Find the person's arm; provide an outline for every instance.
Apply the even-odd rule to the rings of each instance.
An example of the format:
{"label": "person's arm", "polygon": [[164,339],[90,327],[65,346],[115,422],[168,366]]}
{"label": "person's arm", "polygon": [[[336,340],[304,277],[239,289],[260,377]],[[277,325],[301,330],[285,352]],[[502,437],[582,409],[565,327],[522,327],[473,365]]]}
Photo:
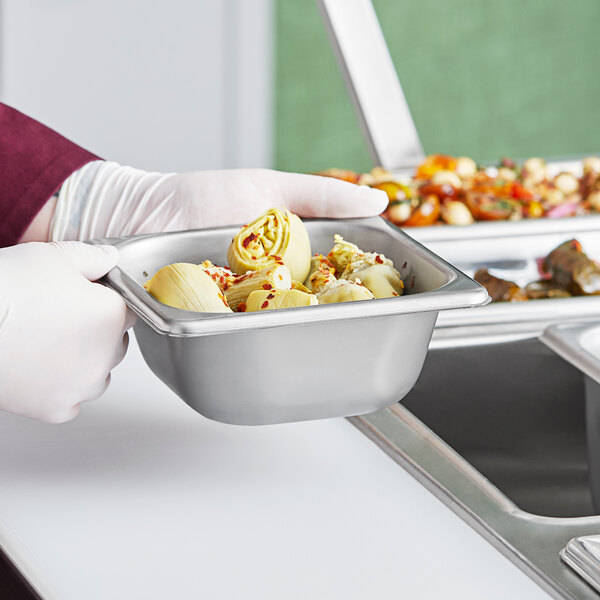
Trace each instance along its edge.
{"label": "person's arm", "polygon": [[155,173],[103,161],[44,125],[12,108],[0,103],[0,226],[0,247],[28,241],[47,241],[78,240],[245,223],[271,207],[284,206],[303,217],[362,217],[381,213],[388,206],[385,192],[329,178],[261,169],[209,171],[186,173]]}
{"label": "person's arm", "polygon": [[98,157],[70,141],[55,131],[5,104],[0,104],[0,247],[10,246],[22,241],[47,241],[50,223],[56,202],[54,195],[65,180],[74,172],[90,161],[98,160]]}

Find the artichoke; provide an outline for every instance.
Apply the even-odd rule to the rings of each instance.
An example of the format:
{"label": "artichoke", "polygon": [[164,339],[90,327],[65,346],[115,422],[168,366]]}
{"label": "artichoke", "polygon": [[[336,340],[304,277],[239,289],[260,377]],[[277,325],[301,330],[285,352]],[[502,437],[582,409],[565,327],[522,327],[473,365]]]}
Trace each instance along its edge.
{"label": "artichoke", "polygon": [[144,288],[154,297],[162,303],[173,307],[191,311],[206,312],[232,312],[223,294],[217,285],[201,266],[189,263],[174,263],[162,268],[148,281],[144,284]]}
{"label": "artichoke", "polygon": [[404,288],[404,284],[397,271],[391,266],[384,264],[375,264],[352,272],[343,278],[343,279],[360,283],[372,292],[375,298],[385,298],[398,296],[402,295]]}
{"label": "artichoke", "polygon": [[[224,292],[229,306],[234,310],[238,310],[240,304],[245,303],[249,295],[256,290],[267,291],[267,293],[272,290],[290,290],[292,283],[292,278],[289,270],[286,266],[276,265],[257,271],[251,271],[241,276],[236,277],[226,288]],[[243,306],[240,311],[243,312],[244,308]]]}
{"label": "artichoke", "polygon": [[281,210],[272,208],[240,230],[234,237],[228,249],[227,256],[229,265],[234,272],[241,274],[280,264],[288,267],[294,280],[303,282],[309,273],[311,252],[309,236],[303,223],[298,217],[285,209]]}
{"label": "artichoke", "polygon": [[317,287],[322,286],[326,282],[330,280],[335,280],[335,268],[328,258],[325,257],[321,254],[317,254],[311,257],[310,265],[310,269],[305,281],[304,284],[310,291],[313,291],[313,284]]}
{"label": "artichoke", "polygon": [[235,281],[236,275],[228,268],[215,265],[209,260],[206,260],[200,265],[203,269],[215,282],[222,292]]}
{"label": "artichoke", "polygon": [[384,298],[402,295],[404,289],[404,285],[399,273],[394,267],[393,263],[382,254],[370,252],[364,252],[354,244],[346,241],[340,235],[335,235],[334,238],[336,243],[328,255],[329,259],[333,264],[340,279],[361,283],[372,292],[375,298]]}
{"label": "artichoke", "polygon": [[294,289],[289,290],[257,290],[252,292],[248,297],[246,304],[246,311],[248,312],[305,306],[309,306],[319,304],[315,295]]}
{"label": "artichoke", "polygon": [[319,304],[325,304],[342,302],[365,300],[374,299],[373,293],[365,287],[359,283],[340,279],[333,282],[321,293],[317,295]]}
{"label": "artichoke", "polygon": [[358,256],[364,254],[355,244],[345,241],[339,234],[335,234],[334,238],[335,244],[331,251],[328,253],[327,258],[334,266],[336,275],[339,276],[343,273],[349,263]]}

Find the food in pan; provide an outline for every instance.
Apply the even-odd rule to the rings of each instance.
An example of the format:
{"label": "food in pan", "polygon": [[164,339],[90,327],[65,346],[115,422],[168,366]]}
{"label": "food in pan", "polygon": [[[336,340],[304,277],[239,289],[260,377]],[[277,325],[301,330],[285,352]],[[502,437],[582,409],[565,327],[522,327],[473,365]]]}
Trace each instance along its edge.
{"label": "food in pan", "polygon": [[533,300],[547,298],[566,298],[571,297],[571,294],[567,291],[557,286],[557,284],[549,280],[540,280],[529,283],[525,286],[524,290],[527,296],[527,299]]}
{"label": "food in pan", "polygon": [[265,291],[280,290],[287,290],[291,289],[292,280],[290,271],[285,265],[276,265],[257,271],[248,271],[245,275],[236,276],[229,284],[224,287],[225,296],[230,307],[234,310],[238,310],[239,305],[246,302],[249,295],[253,292],[259,290]]}
{"label": "food in pan", "polygon": [[404,284],[398,272],[394,267],[392,261],[377,253],[364,253],[356,245],[345,241],[340,235],[334,235],[335,245],[327,256],[335,267],[336,271],[341,279],[360,283],[372,292],[375,298],[384,298],[398,296],[404,292]]}
{"label": "food in pan", "polygon": [[293,279],[297,281],[304,281],[309,271],[311,251],[309,236],[304,225],[298,216],[287,211],[273,208],[242,228],[234,237],[229,247],[227,254],[229,265],[234,272],[239,273],[263,269],[274,264],[282,264],[289,268]]}
{"label": "food in pan", "polygon": [[143,287],[158,300],[173,307],[202,312],[248,312],[400,296],[404,290],[404,284],[393,263],[382,254],[362,251],[359,247],[338,235],[334,235],[334,244],[327,256],[316,254],[311,257],[310,243],[304,225],[296,215],[284,210],[271,209],[250,224],[243,227],[235,236],[228,250],[229,267],[216,265],[207,260],[200,264],[178,263],[161,268]]}
{"label": "food in pan", "polygon": [[563,243],[552,251],[544,260],[543,269],[557,285],[573,295],[595,295],[600,294],[600,267],[583,252],[581,245],[577,240],[573,239]]}
{"label": "food in pan", "polygon": [[485,287],[493,301],[520,301],[528,299],[526,293],[514,282],[499,278],[491,275],[487,269],[479,269],[474,275],[474,279],[479,283]]}
{"label": "food in pan", "polygon": [[191,311],[208,312],[232,312],[223,293],[211,277],[200,265],[188,263],[174,263],[161,268],[144,286],[147,291],[159,301],[170,306]]}
{"label": "food in pan", "polygon": [[480,167],[470,158],[436,154],[428,156],[415,170],[412,176],[398,177],[377,166],[369,174],[337,169],[328,169],[317,174],[346,180],[383,190],[388,194],[389,204],[382,216],[397,225],[404,227],[424,226],[437,224],[468,225],[476,221],[516,220],[547,217],[556,218],[600,212],[600,157],[592,156],[582,160],[583,175],[579,177],[567,172],[551,175],[545,161],[539,158],[531,158],[520,165],[508,158],[502,159],[496,167]]}
{"label": "food in pan", "polygon": [[517,301],[548,298],[563,298],[573,296],[600,295],[600,266],[585,254],[580,243],[576,240],[572,239],[561,244],[549,253],[541,262],[540,274],[542,279],[532,282],[521,288],[517,283],[494,276],[487,269],[479,269],[473,278],[485,287],[493,301]]}
{"label": "food in pan", "polygon": [[317,297],[313,294],[304,292],[296,289],[281,290],[255,290],[248,296],[245,309],[246,312],[251,312],[303,306],[309,306],[318,304]]}
{"label": "food in pan", "polygon": [[326,304],[352,301],[369,300],[376,298],[372,292],[359,282],[350,281],[346,280],[333,278],[327,286],[317,293],[318,304]]}

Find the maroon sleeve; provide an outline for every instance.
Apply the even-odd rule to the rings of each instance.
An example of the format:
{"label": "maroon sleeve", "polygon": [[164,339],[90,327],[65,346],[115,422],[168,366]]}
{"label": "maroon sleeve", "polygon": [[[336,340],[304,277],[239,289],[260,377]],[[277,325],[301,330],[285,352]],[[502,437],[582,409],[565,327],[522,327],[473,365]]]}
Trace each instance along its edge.
{"label": "maroon sleeve", "polygon": [[96,156],[78,146],[56,132],[31,118],[0,102],[0,247],[17,244],[31,222],[51,196],[57,191],[64,180],[76,170],[92,160],[99,160]]}

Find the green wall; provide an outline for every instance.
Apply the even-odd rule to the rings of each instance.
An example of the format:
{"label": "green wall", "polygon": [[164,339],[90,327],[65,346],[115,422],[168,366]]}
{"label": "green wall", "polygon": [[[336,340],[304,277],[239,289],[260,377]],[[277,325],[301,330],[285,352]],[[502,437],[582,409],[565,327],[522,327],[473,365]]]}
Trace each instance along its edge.
{"label": "green wall", "polygon": [[[524,157],[536,155],[551,156],[600,152],[600,0],[501,0],[374,0],[374,5],[426,152],[465,154],[480,160],[492,160],[505,155]],[[277,0],[275,164],[281,170],[310,171],[334,166],[365,170],[372,166],[363,138],[314,0]]]}

